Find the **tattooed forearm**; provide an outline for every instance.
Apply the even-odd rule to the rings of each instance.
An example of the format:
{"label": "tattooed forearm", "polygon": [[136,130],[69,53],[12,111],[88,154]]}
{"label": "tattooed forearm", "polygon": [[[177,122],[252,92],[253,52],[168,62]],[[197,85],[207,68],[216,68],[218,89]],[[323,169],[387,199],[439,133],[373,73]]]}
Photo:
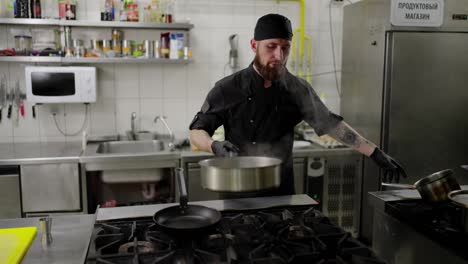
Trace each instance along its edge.
{"label": "tattooed forearm", "polygon": [[344,144],[352,146],[358,148],[360,145],[360,140],[358,139],[358,135],[353,131],[348,128],[349,127],[343,126],[338,126],[335,132],[335,136],[336,136],[338,140],[342,141]]}
{"label": "tattooed forearm", "polygon": [[368,141],[363,138],[355,131],[343,122],[342,122],[330,133],[334,138],[351,147],[358,148],[360,147],[362,143],[368,143],[366,142]]}
{"label": "tattooed forearm", "polygon": [[374,144],[363,137],[357,132],[347,124],[343,120],[331,131],[329,133],[332,137],[346,145],[355,149],[364,154],[368,156],[373,152],[376,146]]}

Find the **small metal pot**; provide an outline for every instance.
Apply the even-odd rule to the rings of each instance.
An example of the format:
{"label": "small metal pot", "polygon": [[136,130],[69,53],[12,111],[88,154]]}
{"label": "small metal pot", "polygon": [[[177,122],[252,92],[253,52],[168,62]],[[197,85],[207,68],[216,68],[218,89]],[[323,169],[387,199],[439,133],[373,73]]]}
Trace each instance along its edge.
{"label": "small metal pot", "polygon": [[448,196],[450,192],[461,189],[460,186],[456,180],[453,175],[453,171],[449,169],[434,173],[419,180],[413,185],[403,184],[398,184],[382,183],[383,186],[394,187],[408,189],[416,189],[419,193],[424,201],[432,203],[438,203],[443,202],[448,200]]}
{"label": "small metal pot", "polygon": [[245,156],[243,157],[215,158],[200,161],[201,171],[201,183],[203,188],[213,191],[220,192],[252,192],[265,190],[279,187],[281,180],[281,160],[276,158],[264,157]]}
{"label": "small metal pot", "polygon": [[468,190],[457,190],[449,193],[448,197],[453,203],[454,204],[461,209],[460,214],[460,223],[462,228],[465,233],[468,233]]}

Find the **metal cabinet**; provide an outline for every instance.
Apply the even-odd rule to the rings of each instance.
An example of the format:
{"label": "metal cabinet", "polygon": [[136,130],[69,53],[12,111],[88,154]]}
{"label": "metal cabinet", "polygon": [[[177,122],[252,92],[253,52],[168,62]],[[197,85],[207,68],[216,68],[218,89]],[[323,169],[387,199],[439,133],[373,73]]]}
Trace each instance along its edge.
{"label": "metal cabinet", "polygon": [[294,158],[293,163],[294,176],[295,192],[297,194],[301,194],[305,193],[304,183],[305,183],[306,176],[307,158]]}
{"label": "metal cabinet", "polygon": [[17,218],[21,217],[21,210],[20,187],[18,166],[2,166],[0,169],[0,219],[5,218]]}
{"label": "metal cabinet", "polygon": [[362,183],[362,160],[363,156],[358,153],[350,153],[339,155],[329,155],[324,157],[325,164],[323,188],[322,209],[323,213],[329,217],[332,222],[339,225],[354,236],[359,235],[359,228],[362,193],[361,189]]}
{"label": "metal cabinet", "polygon": [[24,213],[33,212],[81,211],[79,166],[78,163],[58,163],[56,164],[44,164],[20,165],[21,190],[22,204]]}

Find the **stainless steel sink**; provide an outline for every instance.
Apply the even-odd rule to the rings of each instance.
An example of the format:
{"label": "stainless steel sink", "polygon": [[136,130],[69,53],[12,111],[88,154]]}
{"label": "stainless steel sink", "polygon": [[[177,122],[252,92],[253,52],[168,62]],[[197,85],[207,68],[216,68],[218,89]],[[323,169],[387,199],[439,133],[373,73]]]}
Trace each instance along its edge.
{"label": "stainless steel sink", "polygon": [[132,153],[148,153],[164,151],[164,142],[160,140],[149,140],[145,141],[120,141],[100,143],[96,151],[97,153],[104,154],[109,154]]}

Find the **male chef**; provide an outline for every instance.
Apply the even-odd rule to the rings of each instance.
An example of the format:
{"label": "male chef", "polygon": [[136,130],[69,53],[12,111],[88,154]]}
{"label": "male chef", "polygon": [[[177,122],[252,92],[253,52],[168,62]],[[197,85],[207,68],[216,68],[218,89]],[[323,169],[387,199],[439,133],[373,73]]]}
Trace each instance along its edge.
{"label": "male chef", "polygon": [[[213,153],[217,156],[225,157],[233,153],[243,156],[263,156],[276,157],[282,160],[281,177],[280,187],[263,195],[285,195],[294,194],[294,184],[292,154],[294,127],[303,120],[309,124],[320,135],[327,134],[337,140],[374,160],[384,171],[385,180],[398,180],[400,176],[406,177],[403,168],[391,157],[360,135],[345,122],[342,117],[331,112],[322,102],[309,83],[293,75],[287,70],[286,65],[290,52],[293,35],[290,20],[280,14],[268,14],[259,18],[255,27],[253,38],[250,42],[250,46],[255,55],[253,62],[246,68],[218,81],[208,94],[200,110],[195,116],[190,125],[190,138],[192,143],[201,150]],[[222,124],[225,128],[225,141],[214,141],[211,137],[216,129]]]}

